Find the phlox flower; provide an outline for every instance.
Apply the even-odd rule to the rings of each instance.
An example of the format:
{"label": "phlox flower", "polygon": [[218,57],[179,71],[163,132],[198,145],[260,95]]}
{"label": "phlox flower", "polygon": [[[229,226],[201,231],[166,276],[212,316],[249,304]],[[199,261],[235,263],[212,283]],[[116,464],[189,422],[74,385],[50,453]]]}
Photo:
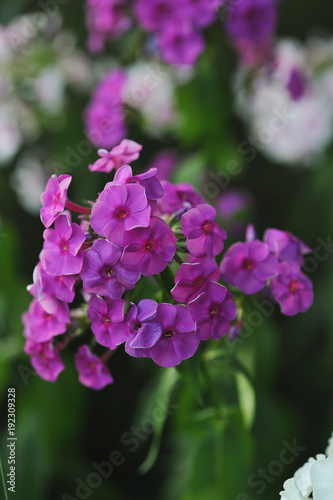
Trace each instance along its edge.
{"label": "phlox flower", "polygon": [[163,197],[164,191],[162,186],[160,182],[156,176],[157,168],[152,168],[142,174],[138,174],[134,176],[131,167],[128,165],[123,165],[116,173],[113,182],[107,184],[106,187],[116,184],[123,185],[129,184],[131,183],[140,185],[144,187],[146,195],[150,205],[153,206],[155,205],[157,200]]}
{"label": "phlox flower", "polygon": [[97,153],[100,157],[97,161],[89,166],[89,171],[95,171],[107,173],[111,172],[114,169],[118,170],[122,166],[138,159],[142,146],[134,141],[126,139],[124,139],[120,144],[112,148],[109,152],[104,149],[99,149]]}
{"label": "phlox flower", "polygon": [[184,65],[188,66],[192,66],[203,51],[205,46],[203,37],[201,33],[195,29],[188,23],[180,21],[179,22],[166,25],[162,31],[158,35],[157,43],[159,47],[162,58],[168,63],[176,66],[180,66]]}
{"label": "phlox flower", "polygon": [[301,265],[303,264],[303,255],[311,252],[312,250],[300,240],[288,232],[275,229],[266,229],[264,236],[264,241],[268,246],[271,252],[281,261],[294,261]]}
{"label": "phlox flower", "polygon": [[79,373],[79,381],[84,385],[95,390],[99,390],[103,388],[107,385],[113,383],[113,379],[107,367],[100,358],[92,353],[87,345],[81,345],[75,355],[75,365]]}
{"label": "phlox flower", "polygon": [[164,270],[168,263],[172,260],[176,250],[176,237],[166,222],[157,217],[152,217],[148,228],[139,228],[126,232],[123,241],[124,253],[121,261],[125,268],[131,270],[136,270],[146,276],[157,274]]}
{"label": "phlox flower", "polygon": [[279,275],[272,279],[270,283],[270,287],[274,298],[280,304],[282,313],[288,316],[294,315],[300,312],[304,312],[312,305],[313,299],[312,281],[304,275],[296,262],[286,261],[279,264]]}
{"label": "phlox flower", "polygon": [[224,246],[224,241],[227,237],[226,232],[215,223],[216,210],[211,206],[207,204],[203,204],[193,208],[183,215],[181,219],[181,226],[184,234],[187,238],[187,247],[190,253],[195,256],[202,257],[206,255],[210,257],[214,257],[220,253]]}
{"label": "phlox flower", "polygon": [[125,301],[121,299],[117,300],[113,300],[108,298],[103,299],[97,295],[93,295],[89,301],[89,306],[87,314],[89,321],[91,321],[91,327],[98,343],[111,349],[115,349],[119,345],[126,341],[129,335],[129,328],[127,324],[124,320],[124,311]]}
{"label": "phlox flower", "polygon": [[40,213],[41,219],[43,223],[46,228],[50,227],[52,223],[56,220],[59,215],[65,208],[67,197],[67,191],[72,179],[71,175],[65,175],[65,174],[58,177],[56,175],[52,175],[47,184],[44,192],[42,193],[41,198],[42,207]]}
{"label": "phlox flower", "polygon": [[150,357],[150,348],[160,339],[162,332],[162,326],[155,318],[157,311],[158,304],[154,300],[148,299],[143,299],[137,304],[139,305],[132,304],[126,318],[130,330],[130,334],[125,347],[127,353],[134,357]]}
{"label": "phlox flower", "polygon": [[135,284],[140,278],[140,274],[137,270],[131,271],[125,268],[121,262],[122,250],[118,247],[104,239],[99,239],[93,243],[92,247],[84,253],[84,259],[82,269],[80,276],[83,282],[83,287],[86,292],[98,294],[102,296],[106,296],[114,300],[119,299],[125,291],[134,288]]}
{"label": "phlox flower", "polygon": [[204,199],[199,194],[195,192],[192,184],[182,183],[175,185],[167,181],[162,181],[161,183],[164,190],[164,194],[162,198],[158,203],[157,210],[158,208],[158,214],[168,214],[170,215],[177,212],[181,215],[190,209],[198,205],[205,203]]}
{"label": "phlox flower", "polygon": [[218,281],[221,274],[215,259],[207,257],[198,262],[184,263],[180,265],[175,277],[175,286],[171,291],[172,296],[177,302],[187,304],[198,296],[203,286],[210,281]]}
{"label": "phlox flower", "polygon": [[92,209],[91,216],[91,226],[98,234],[105,237],[111,242],[122,247],[125,230],[128,231],[137,227],[149,227],[151,207],[149,206],[145,190],[142,186],[137,184],[115,185],[111,184],[106,187],[99,196],[97,201]]}
{"label": "phlox flower", "polygon": [[220,266],[222,278],[227,283],[237,287],[246,294],[250,295],[257,292],[265,287],[268,279],[275,277],[278,273],[279,264],[275,256],[271,254],[268,245],[257,240],[243,243],[239,242],[231,246],[225,254]]}
{"label": "phlox flower", "polygon": [[215,282],[208,282],[203,288],[201,293],[196,299],[189,303],[189,309],[196,326],[196,336],[202,340],[207,340],[210,338],[219,339],[229,331],[231,322],[236,316],[237,308],[231,293],[227,288]]}
{"label": "phlox flower", "polygon": [[61,215],[55,220],[54,229],[46,229],[43,234],[44,240],[43,250],[41,254],[41,262],[44,269],[47,273],[57,276],[78,274],[81,270],[82,266],[83,256],[82,245],[85,240],[85,236],[81,228],[75,223],[71,223],[67,215]]}
{"label": "phlox flower", "polygon": [[277,21],[277,15],[275,3],[273,0],[242,0],[227,10],[226,29],[230,36],[235,39],[243,39],[256,42],[266,40],[274,32]]}
{"label": "phlox flower", "polygon": [[44,342],[35,342],[28,338],[23,349],[30,357],[30,361],[37,374],[43,379],[53,383],[57,380],[59,373],[63,371],[65,367],[60,357],[58,348],[53,345],[52,341]]}
{"label": "phlox flower", "polygon": [[23,313],[22,318],[24,329],[24,336],[28,339],[36,343],[46,342],[50,340],[55,336],[66,332],[67,325],[70,321],[68,306],[66,303],[59,301],[57,309],[51,314],[45,311],[37,300],[35,299],[31,302],[27,312]]}

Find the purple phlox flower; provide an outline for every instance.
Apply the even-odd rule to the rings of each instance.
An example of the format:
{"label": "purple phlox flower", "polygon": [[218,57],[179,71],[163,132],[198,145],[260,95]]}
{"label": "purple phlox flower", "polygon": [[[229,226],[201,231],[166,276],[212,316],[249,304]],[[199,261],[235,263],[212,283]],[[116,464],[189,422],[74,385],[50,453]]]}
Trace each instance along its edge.
{"label": "purple phlox flower", "polygon": [[24,350],[30,357],[31,364],[37,373],[41,378],[50,382],[55,382],[57,379],[59,374],[63,371],[65,367],[60,357],[58,348],[53,345],[52,341],[44,342],[35,342],[31,339],[27,339]]}
{"label": "purple phlox flower", "polygon": [[246,228],[245,239],[246,242],[257,240],[257,236],[255,228],[253,224],[248,224]]}
{"label": "purple phlox flower", "polygon": [[264,288],[268,280],[274,277],[278,274],[278,261],[275,256],[271,254],[267,244],[257,240],[243,243],[239,242],[231,246],[225,254],[220,266],[222,277],[228,284],[235,286],[248,295],[255,293]]}
{"label": "purple phlox flower", "polygon": [[52,223],[56,220],[59,215],[65,208],[67,197],[67,191],[71,181],[73,177],[64,174],[57,177],[56,175],[52,175],[48,182],[44,191],[41,196],[41,202],[43,206],[40,212],[41,219],[43,223],[46,228],[50,227]]}
{"label": "purple phlox flower", "polygon": [[232,6],[227,10],[226,29],[227,31],[232,38],[239,39],[243,39],[257,42],[264,41],[273,34],[277,23],[277,14],[275,2],[272,0],[243,0]]}
{"label": "purple phlox flower", "polygon": [[154,301],[149,299],[142,299],[137,306],[133,304],[127,315],[127,320],[130,330],[130,334],[125,346],[125,349],[128,354],[134,357],[150,357],[150,349],[160,338],[162,334],[162,326],[155,318],[157,311],[158,304]]}
{"label": "purple phlox flower", "polygon": [[148,228],[137,228],[125,233],[123,244],[124,248],[124,253],[121,261],[125,268],[131,270],[136,270],[146,276],[157,274],[164,270],[169,262],[173,259],[176,249],[176,237],[166,222],[157,217],[152,217]]}
{"label": "purple phlox flower", "polygon": [[167,63],[177,66],[193,66],[198,57],[203,51],[205,46],[202,34],[198,31],[189,23],[180,21],[176,23],[166,25],[162,31],[158,35],[157,42],[160,50],[161,56]]}
{"label": "purple phlox flower", "polygon": [[106,188],[110,185],[124,185],[132,183],[134,184],[138,184],[144,187],[146,196],[149,202],[150,206],[155,206],[157,200],[163,197],[164,191],[162,186],[160,182],[156,176],[157,168],[152,168],[145,172],[144,173],[133,176],[132,168],[128,165],[123,165],[116,173],[113,182],[106,184]]}
{"label": "purple phlox flower", "polygon": [[177,162],[177,157],[175,153],[171,150],[164,150],[156,156],[150,164],[150,168],[157,168],[156,176],[160,181],[167,179],[174,168]]}
{"label": "purple phlox flower", "polygon": [[181,264],[175,276],[175,286],[171,291],[173,298],[178,302],[187,304],[198,296],[207,282],[212,281],[218,281],[221,274],[215,259],[207,257],[198,262],[188,263]]}
{"label": "purple phlox flower", "polygon": [[264,235],[264,240],[267,245],[272,253],[281,261],[294,261],[301,265],[303,264],[303,255],[313,252],[310,248],[304,243],[300,240],[288,232],[270,228],[271,229],[267,229]]}
{"label": "purple phlox flower", "polygon": [[45,311],[52,314],[57,310],[59,301],[70,303],[73,301],[75,294],[74,287],[76,279],[75,276],[54,276],[47,273],[43,268],[40,261],[35,268],[33,274],[33,283],[26,288],[32,296],[37,299]]}
{"label": "purple phlox flower", "polygon": [[44,269],[47,273],[57,276],[78,274],[81,270],[82,266],[83,256],[82,245],[85,240],[85,236],[81,228],[75,223],[71,223],[67,215],[61,215],[55,220],[54,229],[46,229],[43,234],[44,240],[43,250],[41,254],[41,262]]}
{"label": "purple phlox flower", "polygon": [[136,0],[134,4],[134,10],[138,21],[145,30],[150,31],[158,31],[165,28],[165,26],[173,23],[177,18],[179,21],[179,2],[176,0]]}
{"label": "purple phlox flower", "polygon": [[[159,339],[150,349],[150,355],[158,366],[169,367],[175,366],[192,356],[196,351],[201,340],[195,334],[195,325],[189,310],[184,305],[159,304],[157,308],[157,313],[153,321],[159,322],[162,328],[162,332]],[[142,346],[145,347],[145,341]]]}
{"label": "purple phlox flower", "polygon": [[216,210],[211,206],[207,204],[202,204],[190,210],[181,217],[181,225],[183,232],[187,239],[187,248],[192,255],[201,257],[206,255],[210,257],[214,257],[220,253],[224,246],[224,241],[227,237],[226,232],[215,222]]}
{"label": "purple phlox flower", "polygon": [[67,304],[59,301],[57,308],[53,314],[46,312],[42,307],[38,301],[35,298],[31,303],[27,312],[23,313],[22,318],[24,329],[24,336],[29,339],[37,343],[50,341],[55,336],[64,333],[66,330],[66,326],[70,321],[69,310]]}
{"label": "purple phlox flower", "polygon": [[114,169],[118,170],[122,166],[138,159],[142,146],[134,141],[126,139],[123,139],[121,143],[113,148],[109,152],[104,149],[99,149],[97,153],[101,158],[94,163],[89,166],[89,171],[96,171],[108,173]]}
{"label": "purple phlox flower", "polygon": [[97,295],[93,295],[90,300],[87,315],[92,324],[91,327],[98,343],[111,349],[115,349],[119,345],[123,343],[128,339],[129,333],[129,329],[128,325],[124,320],[124,311],[125,301],[121,299],[117,300],[112,300],[108,298],[103,299]]}
{"label": "purple phlox flower", "polygon": [[204,199],[199,194],[195,192],[193,187],[191,184],[183,183],[175,185],[167,181],[162,181],[161,183],[164,190],[164,194],[162,198],[158,203],[157,211],[162,214],[172,214],[177,212],[181,215],[192,208],[205,203]]}
{"label": "purple phlox flower", "polygon": [[222,1],[216,0],[185,0],[180,3],[180,8],[184,19],[191,21],[196,27],[205,27],[209,25],[213,22],[216,17],[218,7],[221,5]]}
{"label": "purple phlox flower", "polygon": [[297,101],[304,97],[306,93],[307,87],[307,81],[305,76],[303,72],[297,68],[293,68],[290,74],[288,82],[286,87],[289,93],[292,100]]}
{"label": "purple phlox flower", "polygon": [[204,286],[203,291],[195,300],[189,303],[189,309],[196,326],[196,336],[202,340],[207,340],[210,338],[219,339],[229,331],[231,322],[236,316],[237,308],[232,295],[227,288],[215,282],[209,282]]}
{"label": "purple phlox flower", "polygon": [[97,201],[92,209],[91,218],[91,226],[98,234],[105,237],[111,242],[119,246],[122,246],[125,231],[128,231],[137,227],[145,227],[149,226],[151,208],[148,203],[147,197],[143,186],[137,184],[115,185],[110,184],[106,187],[99,196]]}
{"label": "purple phlox flower", "polygon": [[107,367],[100,358],[92,353],[88,345],[82,345],[78,350],[75,356],[75,366],[79,373],[79,381],[84,385],[95,390],[99,390],[103,388],[107,385],[113,383],[113,379]]}
{"label": "purple phlox flower", "polygon": [[85,251],[82,269],[80,276],[83,282],[83,287],[86,292],[94,293],[111,298],[113,300],[119,299],[125,291],[134,288],[135,284],[140,279],[140,274],[137,270],[131,271],[125,268],[120,260],[122,255],[122,250],[118,247],[104,239],[99,239],[93,243],[91,248]]}
{"label": "purple phlox flower", "polygon": [[124,116],[122,95],[126,80],[126,75],[122,70],[114,69],[108,73],[95,89],[90,102],[86,108],[84,118],[88,136],[91,142],[98,147],[109,149],[118,144],[126,135]]}
{"label": "purple phlox flower", "polygon": [[103,50],[105,41],[109,39],[112,40],[120,36],[127,31],[131,24],[131,20],[127,17],[125,17],[123,11],[127,3],[125,0],[87,0],[86,21],[87,27],[89,34],[88,44],[89,50],[93,53],[98,53]]}
{"label": "purple phlox flower", "polygon": [[311,280],[304,275],[296,262],[286,261],[280,263],[278,276],[271,280],[270,285],[273,296],[281,306],[281,311],[284,315],[291,316],[300,312],[304,312],[312,305],[313,299],[313,288]]}

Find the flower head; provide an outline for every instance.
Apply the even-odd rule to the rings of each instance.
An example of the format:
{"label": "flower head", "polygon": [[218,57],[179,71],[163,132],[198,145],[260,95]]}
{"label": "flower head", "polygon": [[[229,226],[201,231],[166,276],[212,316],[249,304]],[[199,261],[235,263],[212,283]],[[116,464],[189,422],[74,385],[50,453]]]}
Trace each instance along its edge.
{"label": "flower head", "polygon": [[126,139],[123,139],[121,143],[113,148],[109,152],[104,149],[99,149],[98,154],[101,158],[94,163],[89,166],[89,171],[96,171],[108,173],[115,169],[117,170],[124,165],[132,162],[139,158],[139,156],[142,146],[134,141]]}
{"label": "flower head", "polygon": [[189,303],[189,309],[196,326],[196,336],[202,340],[207,340],[210,338],[219,339],[229,331],[231,322],[236,317],[237,308],[232,296],[227,288],[215,282],[209,282],[203,287],[203,291],[196,299]]}
{"label": "flower head", "polygon": [[97,295],[93,295],[90,300],[87,315],[92,324],[91,327],[98,343],[111,349],[115,349],[119,345],[126,341],[129,335],[129,328],[127,324],[124,320],[124,309],[125,303],[123,299],[115,300],[107,298],[103,299]]}
{"label": "flower head", "polygon": [[75,365],[79,373],[79,381],[84,385],[95,390],[99,390],[103,388],[107,385],[113,383],[113,380],[108,369],[101,359],[92,353],[87,345],[82,345],[78,350],[75,356]]}
{"label": "flower head", "polygon": [[189,311],[186,307],[181,305],[159,304],[157,308],[157,312],[154,320],[161,325],[162,331],[159,340],[150,348],[150,355],[157,364],[164,367],[170,367],[178,365],[182,361],[192,356],[196,351],[199,345],[200,340],[194,333],[195,327],[194,322]]}
{"label": "flower head", "polygon": [[125,291],[134,288],[135,284],[140,279],[140,274],[137,270],[131,271],[125,268],[121,262],[122,250],[118,247],[104,239],[99,239],[93,243],[92,247],[84,253],[84,259],[82,269],[80,276],[83,282],[83,287],[86,292],[94,293],[111,298],[113,300],[119,299]]}
{"label": "flower head", "polygon": [[157,217],[151,217],[149,228],[140,228],[134,229],[125,233],[123,244],[124,248],[124,253],[121,261],[126,269],[136,270],[146,276],[157,274],[164,270],[168,263],[172,260],[176,250],[176,237],[168,225],[161,219]]}
{"label": "flower head", "polygon": [[280,263],[278,276],[272,279],[270,283],[271,290],[274,297],[280,305],[282,313],[288,316],[294,315],[300,312],[304,312],[312,305],[313,299],[312,281],[302,273],[297,263],[289,261]]}
{"label": "flower head", "polygon": [[91,218],[91,226],[98,234],[105,237],[111,242],[122,247],[125,230],[128,231],[137,227],[145,227],[149,226],[151,209],[148,202],[144,187],[137,184],[115,185],[112,184],[105,187],[92,209]]}
{"label": "flower head", "polygon": [[50,227],[52,223],[56,220],[59,215],[65,208],[67,197],[67,191],[71,181],[73,177],[64,174],[57,177],[56,175],[52,175],[48,182],[44,191],[41,196],[42,207],[40,213],[41,219],[43,223],[46,228]]}
{"label": "flower head", "polygon": [[63,371],[65,367],[60,357],[58,348],[53,345],[52,341],[42,342],[36,342],[30,339],[27,339],[24,349],[25,352],[30,355],[30,361],[37,374],[42,378],[50,382],[54,382],[57,380],[59,373]]}
{"label": "flower head", "polygon": [[281,261],[294,261],[301,265],[303,264],[303,255],[311,252],[312,250],[300,240],[288,232],[275,229],[267,229],[264,235],[264,240],[268,246],[271,252]]}
{"label": "flower head", "polygon": [[278,262],[275,256],[271,254],[268,245],[257,240],[243,243],[239,242],[231,246],[225,254],[220,266],[222,278],[229,284],[237,287],[246,294],[250,295],[257,292],[265,287],[268,280],[272,278],[278,274]]}
{"label": "flower head", "polygon": [[175,277],[175,286],[171,291],[173,298],[178,302],[187,304],[198,296],[207,282],[212,281],[218,281],[221,274],[215,259],[207,257],[198,262],[184,263],[179,267]]}
{"label": "flower head", "polygon": [[82,266],[83,256],[82,245],[86,238],[81,228],[76,223],[71,223],[67,215],[61,215],[55,220],[54,229],[46,229],[43,234],[44,240],[43,250],[41,254],[41,262],[44,269],[47,273],[57,276],[78,274],[81,270]]}
{"label": "flower head", "polygon": [[187,247],[190,253],[195,256],[202,257],[206,255],[210,257],[214,257],[220,253],[224,246],[224,241],[227,237],[226,233],[215,221],[216,210],[212,206],[205,204],[192,209],[183,215],[181,220],[181,224],[184,235],[187,237]]}

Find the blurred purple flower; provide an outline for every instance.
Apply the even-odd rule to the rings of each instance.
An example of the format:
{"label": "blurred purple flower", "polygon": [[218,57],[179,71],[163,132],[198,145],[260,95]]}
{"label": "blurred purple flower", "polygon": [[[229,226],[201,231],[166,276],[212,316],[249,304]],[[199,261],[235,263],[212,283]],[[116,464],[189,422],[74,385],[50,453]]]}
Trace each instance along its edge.
{"label": "blurred purple flower", "polygon": [[94,163],[88,166],[90,171],[96,171],[108,173],[114,169],[118,170],[122,166],[138,159],[142,146],[134,141],[126,139],[123,139],[121,143],[113,148],[109,152],[104,149],[99,149],[97,153],[101,158]]}
{"label": "blurred purple flower", "polygon": [[311,280],[304,275],[296,262],[286,261],[279,264],[279,275],[270,281],[270,286],[273,296],[281,306],[281,311],[284,315],[291,316],[300,312],[304,312],[312,305],[313,299],[313,286]]}
{"label": "blurred purple flower", "polygon": [[47,184],[44,192],[42,193],[41,198],[42,207],[40,213],[41,219],[43,223],[46,228],[50,227],[52,223],[56,220],[59,215],[65,208],[67,197],[67,191],[71,181],[73,177],[64,174],[57,177],[56,175],[52,175]]}
{"label": "blurred purple flower", "polygon": [[162,58],[168,63],[177,66],[192,66],[196,61],[198,57],[203,51],[205,46],[203,37],[201,33],[193,28],[191,25],[185,22],[177,22],[179,23],[168,24],[158,35],[157,41]]}
{"label": "blurred purple flower", "polygon": [[113,383],[113,380],[108,369],[101,359],[92,353],[87,345],[82,345],[78,350],[75,356],[75,365],[79,373],[79,381],[84,385],[95,390],[99,390],[103,388],[107,385]]}
{"label": "blurred purple flower", "polygon": [[23,349],[30,357],[31,364],[37,373],[41,378],[50,382],[55,382],[57,379],[59,374],[63,371],[65,367],[60,357],[58,348],[53,345],[52,341],[44,342],[35,342],[28,338]]}
{"label": "blurred purple flower", "polygon": [[255,41],[255,42],[264,41],[273,34],[277,23],[277,14],[275,2],[272,0],[242,0],[234,5],[229,6],[227,12],[226,29],[230,36],[235,39]]}
{"label": "blurred purple flower", "polygon": [[267,245],[272,253],[281,261],[294,261],[301,265],[303,264],[303,255],[307,254],[312,252],[311,248],[290,233],[276,229],[269,228],[265,231],[264,236],[264,240]]}

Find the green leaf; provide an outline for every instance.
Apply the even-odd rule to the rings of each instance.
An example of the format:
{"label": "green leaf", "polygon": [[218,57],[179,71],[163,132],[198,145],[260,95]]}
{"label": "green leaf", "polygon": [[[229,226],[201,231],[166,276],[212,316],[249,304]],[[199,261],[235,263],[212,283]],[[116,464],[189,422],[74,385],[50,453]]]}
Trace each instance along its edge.
{"label": "green leaf", "polygon": [[253,387],[251,383],[247,377],[243,373],[239,372],[235,374],[237,387],[240,409],[245,427],[249,430],[252,426],[255,418],[256,402],[255,392]]}

